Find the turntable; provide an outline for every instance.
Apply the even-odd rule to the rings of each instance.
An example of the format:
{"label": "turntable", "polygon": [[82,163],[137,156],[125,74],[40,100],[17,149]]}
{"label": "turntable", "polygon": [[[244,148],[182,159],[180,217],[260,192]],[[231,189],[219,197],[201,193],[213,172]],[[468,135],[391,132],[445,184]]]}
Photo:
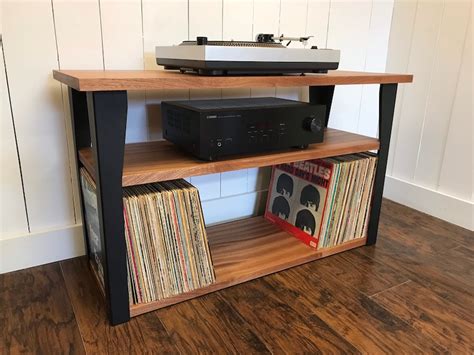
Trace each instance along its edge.
{"label": "turntable", "polygon": [[[310,37],[288,37],[282,36],[276,37],[272,34],[258,34],[255,41],[218,41],[210,40],[206,37],[199,37],[191,41],[183,41],[180,45],[168,46],[156,46],[156,60],[158,65],[163,65],[166,70],[178,70],[183,73],[192,72],[202,75],[264,75],[294,73],[325,73],[329,70],[333,70],[338,68],[340,57],[340,51],[331,49],[320,49],[315,46],[308,48],[291,48],[287,46],[293,41],[297,41],[306,44]],[[286,46],[282,41],[287,41]]]}

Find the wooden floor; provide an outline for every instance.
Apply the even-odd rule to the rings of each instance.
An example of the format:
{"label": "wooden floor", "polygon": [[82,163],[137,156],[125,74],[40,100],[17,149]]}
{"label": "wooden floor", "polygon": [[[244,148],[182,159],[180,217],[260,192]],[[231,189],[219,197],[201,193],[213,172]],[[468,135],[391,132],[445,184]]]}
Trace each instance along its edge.
{"label": "wooden floor", "polygon": [[158,353],[319,353],[437,353],[444,352],[468,354],[474,353],[474,236],[471,232],[385,200],[383,206],[378,244],[374,246],[361,248],[314,262],[134,318],[129,323],[115,327],[108,326],[103,302],[83,257],[7,274],[0,275],[0,354],[30,352],[51,354],[62,353],[143,353],[147,351]]}

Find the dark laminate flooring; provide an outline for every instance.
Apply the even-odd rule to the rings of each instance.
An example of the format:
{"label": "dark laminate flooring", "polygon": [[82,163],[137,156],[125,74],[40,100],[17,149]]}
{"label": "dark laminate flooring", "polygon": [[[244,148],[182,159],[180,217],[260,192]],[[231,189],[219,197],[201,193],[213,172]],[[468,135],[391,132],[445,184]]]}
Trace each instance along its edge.
{"label": "dark laminate flooring", "polygon": [[443,353],[470,354],[474,352],[474,236],[471,232],[389,201],[384,200],[378,243],[371,247],[363,247],[327,258],[134,318],[128,323],[113,328],[108,325],[103,302],[83,257],[7,274],[0,275],[0,354],[28,352],[51,354],[66,353],[213,353]]}

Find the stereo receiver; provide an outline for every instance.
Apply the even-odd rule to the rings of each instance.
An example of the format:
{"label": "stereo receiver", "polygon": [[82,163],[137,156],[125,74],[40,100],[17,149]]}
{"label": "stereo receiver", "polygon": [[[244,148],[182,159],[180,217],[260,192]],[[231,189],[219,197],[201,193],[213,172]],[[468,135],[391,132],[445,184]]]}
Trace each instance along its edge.
{"label": "stereo receiver", "polygon": [[175,101],[162,102],[162,119],[164,138],[176,144],[186,151],[203,160],[212,160],[237,154],[249,154],[293,148],[306,148],[308,144],[322,142],[323,138],[326,109],[325,105],[316,105],[302,102],[270,97],[271,98],[255,98]]}

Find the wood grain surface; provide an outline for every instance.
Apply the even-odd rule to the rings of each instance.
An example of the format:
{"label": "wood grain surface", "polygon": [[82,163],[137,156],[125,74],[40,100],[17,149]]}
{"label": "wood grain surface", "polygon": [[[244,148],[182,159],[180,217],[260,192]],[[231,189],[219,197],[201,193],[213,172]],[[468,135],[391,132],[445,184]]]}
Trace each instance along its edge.
{"label": "wood grain surface", "polygon": [[[326,157],[378,149],[379,143],[377,139],[359,135],[334,129],[326,129],[324,143],[312,144],[306,149],[293,149],[265,154],[240,156],[209,162],[200,160],[178,149],[176,145],[166,141],[127,144],[125,150],[122,186],[128,186],[200,175],[223,172],[248,168],[268,166],[276,164]],[[94,160],[91,147],[80,150],[79,159],[87,170],[95,177]]]}
{"label": "wood grain surface", "polygon": [[164,353],[176,353],[176,348],[159,319],[146,315],[132,319],[127,323],[113,327],[109,326],[106,307],[104,299],[93,275],[90,271],[90,267],[86,258],[77,258],[61,263],[61,267],[69,294],[70,300],[74,307],[77,323],[80,329],[84,346],[89,354],[104,354],[114,352],[121,354],[142,354],[154,348],[159,349]]}
{"label": "wood grain surface", "polygon": [[83,354],[84,350],[79,330],[60,269],[59,264],[55,263],[35,268],[0,275],[0,354],[16,354],[20,353],[41,354]]}
{"label": "wood grain surface", "polygon": [[219,294],[219,298],[227,302],[251,325],[273,354],[312,354],[316,353],[323,354],[358,354],[359,350],[337,331],[326,323],[312,310],[293,307],[299,303],[294,301],[301,297],[306,298],[305,295],[278,293],[280,292],[267,282],[265,278],[246,284],[246,288],[238,287],[226,289]]}
{"label": "wood grain surface", "polygon": [[184,301],[212,292],[299,265],[364,245],[366,242],[366,238],[360,238],[335,247],[318,250],[309,247],[262,217],[254,217],[207,228],[207,232],[216,278],[216,282],[210,286],[159,301],[134,305],[129,309],[132,317],[137,315]]}
{"label": "wood grain surface", "polygon": [[[230,350],[226,353],[246,354],[270,354],[270,348],[259,335],[257,330],[248,323],[235,308],[223,299],[218,297],[203,297],[178,304],[174,307],[166,308],[160,312],[159,317],[171,336],[180,352],[184,354],[191,354],[206,353],[217,354],[222,353],[224,348]],[[209,318],[219,320],[209,322]]]}
{"label": "wood grain surface", "polygon": [[241,88],[264,87],[286,87],[309,86],[336,85],[394,83],[407,83],[412,82],[414,76],[406,74],[374,73],[337,70],[330,71],[326,74],[285,75],[273,76],[200,76],[193,74],[183,74],[176,72],[157,70],[139,70],[131,71],[109,70],[104,71],[96,70],[53,70],[53,78],[79,91],[103,91],[126,90],[190,89]]}
{"label": "wood grain surface", "polygon": [[[110,328],[106,316],[105,305],[84,257],[61,262],[63,282],[56,263],[0,276],[0,354],[24,352],[49,353],[82,352],[71,345],[81,341],[87,353],[216,353],[393,353],[407,354],[424,353],[470,354],[474,352],[473,309],[474,236],[471,232],[384,199],[382,209],[378,242],[375,246],[358,248],[168,307],[133,318],[125,324]],[[71,320],[74,315],[78,325]],[[81,335],[76,335],[78,326]]]}

